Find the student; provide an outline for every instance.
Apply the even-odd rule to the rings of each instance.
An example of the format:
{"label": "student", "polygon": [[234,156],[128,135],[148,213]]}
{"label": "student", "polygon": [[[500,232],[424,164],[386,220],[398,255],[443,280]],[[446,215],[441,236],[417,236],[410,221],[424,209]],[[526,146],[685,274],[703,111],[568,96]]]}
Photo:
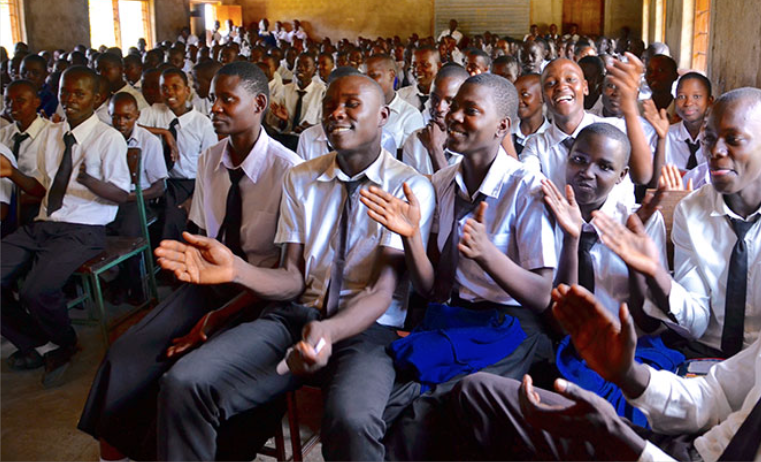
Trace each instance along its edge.
{"label": "student", "polygon": [[453,393],[451,418],[457,424],[452,436],[458,440],[462,453],[453,454],[453,459],[500,460],[511,458],[527,460],[756,460],[758,455],[758,421],[753,419],[759,410],[761,339],[736,356],[713,367],[706,377],[684,378],[634,361],[635,332],[627,309],[622,305],[618,321],[582,287],[562,285],[553,294],[555,315],[569,332],[582,357],[599,375],[620,387],[629,403],[644,411],[653,430],[634,426],[628,421],[617,416],[612,406],[600,397],[564,380],[555,381],[555,393],[534,387],[531,377],[527,376],[520,382],[487,374],[477,374],[463,380]]}
{"label": "student", "polygon": [[445,144],[447,137],[446,116],[450,110],[450,106],[461,85],[468,77],[467,71],[462,66],[450,64],[442,68],[436,76],[431,90],[430,119],[426,126],[420,129],[409,136],[403,147],[402,160],[422,174],[430,175],[461,160],[462,156],[450,150]]}
{"label": "student", "polygon": [[228,64],[235,61],[238,57],[238,53],[237,48],[229,45],[223,48],[220,53],[220,58],[219,60],[221,64]]}
{"label": "student", "polygon": [[[491,310],[517,318],[526,338],[526,350],[495,357],[489,369],[493,373],[517,377],[528,371],[535,351],[549,357],[552,349],[549,339],[543,335],[544,327],[539,315],[548,307],[553,273],[557,260],[554,244],[554,233],[549,214],[541,199],[541,176],[526,170],[519,161],[507,155],[501,147],[502,139],[510,133],[511,118],[517,110],[517,95],[513,85],[499,76],[482,74],[468,78],[459,89],[446,118],[448,130],[447,147],[463,154],[463,161],[440,170],[431,178],[437,198],[436,225],[431,234],[429,251],[419,225],[418,199],[410,189],[406,188],[407,203],[375,186],[362,192],[362,201],[369,209],[370,216],[402,237],[407,265],[416,291],[429,300],[468,310]],[[423,405],[396,422],[387,438],[391,459],[428,460],[434,446],[447,446],[440,439],[430,440],[436,430],[424,427],[432,423],[420,414],[434,416],[435,408]],[[449,391],[460,376],[436,388],[434,394]],[[422,391],[418,388],[409,398],[411,402]],[[421,425],[410,425],[408,420],[416,421]]]}
{"label": "student", "polygon": [[385,102],[390,111],[389,118],[383,129],[394,136],[396,146],[401,147],[413,132],[423,127],[423,119],[419,110],[401,98],[394,89],[394,84],[396,80],[396,64],[391,56],[382,54],[370,57],[367,61],[367,75],[378,83],[384,92]]}
{"label": "student", "polygon": [[[758,270],[759,251],[753,243],[758,242],[761,227],[758,217],[761,200],[759,176],[761,171],[761,146],[757,135],[761,129],[761,89],[744,88],[727,92],[717,100],[707,119],[704,142],[708,153],[712,184],[703,187],[680,202],[675,209],[672,236],[674,243],[674,275],[672,279],[667,270],[649,250],[647,238],[639,231],[616,230],[616,238],[621,246],[612,248],[624,261],[645,276],[652,301],[645,304],[645,313],[663,321],[678,333],[697,341],[681,341],[673,338],[671,343],[688,357],[729,357],[756,341],[761,325],[757,304],[761,274]],[[737,239],[744,234],[742,241]]]}
{"label": "student", "polygon": [[442,64],[437,49],[430,47],[421,47],[414,50],[412,58],[412,65],[413,73],[416,83],[399,89],[399,96],[422,112],[429,98],[432,84]]}
{"label": "student", "polygon": [[[218,425],[199,406],[214,406],[230,417],[261,405],[310,379],[323,386],[324,406],[322,428],[323,453],[326,460],[383,460],[384,453],[381,441],[385,428],[381,417],[394,381],[393,365],[384,348],[395,339],[405,316],[394,296],[404,263],[401,239],[370,219],[365,208],[359,205],[357,190],[347,195],[348,188],[373,183],[401,198],[405,182],[420,197],[422,233],[428,233],[434,205],[432,185],[380,147],[381,129],[388,115],[379,86],[366,76],[347,76],[332,81],[323,103],[323,124],[335,152],[291,168],[284,182],[280,222],[275,242],[285,244],[283,265],[277,269],[263,269],[244,264],[215,241],[185,234],[188,245],[177,242],[161,244],[162,267],[174,270],[179,279],[202,284],[235,280],[265,299],[296,301],[273,304],[258,320],[231,328],[204,347],[182,358],[162,379],[159,401],[159,430],[163,436],[158,456],[168,459],[213,458]],[[197,256],[228,255],[202,264],[209,269],[197,272],[193,261],[176,257],[188,252]],[[278,374],[275,367],[285,356],[290,373]],[[200,383],[213,384],[213,391]],[[337,249],[345,248],[344,258]]]}
{"label": "student", "polygon": [[149,106],[152,106],[163,101],[161,94],[161,84],[160,86],[161,71],[155,69],[148,69],[143,72],[141,83],[141,93]]}
{"label": "student", "polygon": [[318,57],[318,72],[316,77],[320,79],[321,83],[327,85],[327,80],[331,72],[335,69],[335,65],[333,55],[330,53],[320,53]]}
{"label": "student", "polygon": [[215,61],[205,61],[194,66],[192,72],[192,78],[194,93],[192,100],[192,104],[195,109],[202,114],[211,117],[211,110],[213,103],[210,93],[211,82],[215,74],[223,65]]}
{"label": "student", "polygon": [[[166,189],[165,181],[168,176],[162,150],[161,143],[158,138],[145,129],[135,125],[140,115],[136,101],[131,94],[123,92],[113,95],[108,105],[113,127],[121,134],[129,147],[137,147],[141,149],[141,179],[140,183],[143,193],[143,198],[145,202],[162,197]],[[130,193],[126,202],[119,206],[119,210],[113,222],[109,225],[108,230],[120,236],[139,237],[143,236],[140,218],[136,202],[135,186],[131,185]],[[126,275],[120,275],[122,286],[127,293],[128,300],[132,303],[139,303],[143,298],[138,259],[132,258],[126,262]]]}
{"label": "student", "polygon": [[[47,387],[59,385],[77,348],[77,336],[71,325],[62,288],[69,277],[80,265],[101,252],[105,243],[105,225],[113,220],[118,208],[116,204],[126,200],[130,181],[126,158],[126,146],[118,132],[98,121],[94,114],[94,100],[97,96],[97,73],[84,67],[72,66],[63,73],[59,94],[67,117],[66,122],[51,126],[42,143],[35,178],[30,178],[13,168],[11,179],[29,194],[43,198],[37,221],[22,228],[2,240],[2,335],[19,349],[7,361],[13,369],[32,369],[45,365],[43,385]],[[17,302],[13,295],[14,286],[22,272],[30,264]],[[44,360],[34,349],[49,342],[55,343],[58,348],[45,354]]]}
{"label": "student", "polygon": [[584,99],[584,107],[587,112],[597,116],[602,117],[603,108],[602,95],[605,76],[605,65],[601,58],[594,56],[586,56],[577,61],[582,70],[588,85],[589,93]]}
{"label": "student", "polygon": [[491,73],[504,77],[512,83],[515,84],[518,78],[521,74],[521,68],[517,59],[512,56],[507,55],[498,57],[492,62],[491,69]]}
{"label": "student", "polygon": [[164,62],[164,54],[162,49],[157,48],[151,50],[147,52],[143,55],[143,66],[144,72],[153,69],[157,69],[160,64]]}
{"label": "student", "polygon": [[143,69],[143,65],[139,55],[129,54],[123,59],[124,71],[124,80],[139,92],[141,89],[141,80]]}
{"label": "student", "polygon": [[111,125],[111,118],[108,112],[108,102],[111,96],[109,88],[109,84],[106,79],[99,75],[98,78],[98,96],[95,102],[95,114],[100,121],[108,125]]}
{"label": "student", "polygon": [[218,141],[212,124],[209,118],[199,112],[189,103],[190,90],[185,73],[175,67],[162,71],[160,80],[163,103],[156,104],[142,112],[138,123],[153,133],[162,137],[167,144],[164,154],[168,173],[166,200],[160,218],[162,232],[161,236],[166,239],[178,239],[185,228],[188,214],[180,206],[192,197],[195,184],[198,156],[204,151]]}
{"label": "student", "polygon": [[521,154],[529,139],[534,136],[543,134],[551,125],[543,113],[543,98],[541,86],[541,76],[537,74],[524,74],[516,80],[515,85],[518,95],[518,116],[519,122],[511,127],[512,142],[517,155]]}
{"label": "student", "polygon": [[670,119],[675,121],[675,103],[672,91],[674,82],[678,79],[677,64],[672,58],[664,55],[655,55],[649,60],[645,75],[645,79],[652,93],[651,97],[658,109],[666,109]]}
{"label": "student", "polygon": [[466,62],[465,67],[469,74],[471,76],[489,72],[489,69],[491,64],[491,60],[488,54],[481,49],[473,48],[466,54]]}
{"label": "student", "polygon": [[541,74],[544,68],[544,49],[537,41],[530,41],[529,42],[525,42],[523,52],[523,73],[536,73]]}
{"label": "student", "polygon": [[184,48],[178,47],[172,47],[167,51],[166,56],[165,62],[173,67],[178,69],[183,70],[185,66],[185,55]]}
{"label": "student", "polygon": [[581,70],[576,62],[563,58],[555,59],[545,69],[542,75],[543,97],[553,122],[551,128],[529,140],[522,152],[521,159],[529,167],[541,172],[561,189],[565,187],[565,175],[569,149],[572,141],[584,127],[596,122],[604,122],[613,124],[626,131],[632,146],[632,153],[629,164],[631,180],[627,179],[615,187],[613,194],[625,197],[633,204],[634,198],[632,181],[645,184],[651,180],[652,172],[652,152],[643,132],[636,100],[641,64],[636,57],[631,56],[628,63],[617,62],[615,67],[609,68],[609,75],[622,93],[622,106],[625,117],[625,123],[616,119],[602,119],[584,111],[584,96],[589,92]]}
{"label": "student", "polygon": [[[251,63],[232,63],[221,68],[212,83],[212,93],[216,96],[213,108],[215,130],[226,138],[204,152],[199,159],[198,176],[190,218],[208,236],[218,238],[232,248],[251,265],[270,268],[278,263],[281,251],[274,243],[283,179],[288,170],[301,162],[299,158],[268,136],[261,123],[267,104],[267,88],[265,76]],[[101,457],[108,455],[115,460],[127,455],[138,460],[157,460],[155,427],[151,430],[156,418],[157,380],[185,353],[196,347],[205,349],[204,341],[243,307],[251,305],[251,298],[240,305],[226,303],[242,291],[236,286],[200,286],[185,284],[111,346],[97,374],[78,427],[101,441]],[[240,196],[240,205],[236,207],[233,200],[228,207],[228,196],[235,193],[232,180],[242,173],[236,188]]]}
{"label": "student", "polygon": [[676,114],[681,120],[669,128],[665,146],[665,163],[674,164],[684,172],[694,169],[707,158],[702,151],[703,137],[702,129],[707,112],[713,102],[712,89],[710,81],[700,73],[690,72],[678,79],[675,103]]}
{"label": "student", "polygon": [[48,74],[47,62],[41,57],[33,54],[25,56],[21,62],[20,73],[20,78],[28,80],[34,84],[40,100],[40,105],[37,110],[46,118],[50,117],[55,114],[58,107],[58,100],[56,96],[48,87],[45,82]]}
{"label": "student", "polygon": [[458,44],[462,40],[463,36],[461,32],[457,30],[458,26],[458,21],[455,19],[451,19],[449,22],[449,28],[441,32],[437,40],[437,41],[441,41],[445,37],[450,37]]}
{"label": "student", "polygon": [[0,129],[0,142],[10,148],[13,156],[17,162],[19,170],[26,175],[35,177],[37,169],[37,157],[47,130],[51,124],[48,120],[38,115],[37,110],[39,106],[39,97],[33,83],[27,80],[17,80],[10,83],[5,90],[5,105],[14,123]]}
{"label": "student", "polygon": [[295,73],[296,81],[284,85],[282,98],[278,101],[273,101],[270,111],[270,116],[271,125],[282,133],[289,133],[298,134],[307,128],[318,123],[321,116],[321,103],[325,93],[325,86],[312,80],[316,70],[314,57],[307,54],[300,54],[296,62]]}
{"label": "student", "polygon": [[2,226],[2,238],[14,230],[17,225],[14,218],[10,216],[12,209],[14,190],[14,182],[10,179],[13,169],[17,167],[17,162],[10,149],[4,144],[0,143],[0,223]]}
{"label": "student", "polygon": [[277,71],[280,75],[282,79],[284,84],[290,83],[293,81],[295,68],[296,60],[299,55],[298,50],[292,47],[288,47],[285,52],[284,57],[285,58],[281,57],[280,65]]}
{"label": "student", "polygon": [[124,67],[121,57],[111,53],[105,53],[98,57],[96,69],[100,76],[106,80],[108,84],[109,93],[106,102],[110,100],[111,95],[121,92],[125,92],[130,94],[135,98],[138,103],[138,107],[141,111],[145,109],[149,106],[140,91],[133,87],[124,80]]}

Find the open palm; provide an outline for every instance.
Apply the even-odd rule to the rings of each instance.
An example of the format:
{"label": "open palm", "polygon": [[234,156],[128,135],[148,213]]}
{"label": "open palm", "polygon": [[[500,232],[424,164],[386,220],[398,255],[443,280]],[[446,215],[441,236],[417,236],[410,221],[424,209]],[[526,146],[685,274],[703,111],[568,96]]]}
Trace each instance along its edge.
{"label": "open palm", "polygon": [[660,261],[658,248],[651,238],[646,234],[641,219],[635,214],[629,216],[626,227],[615,221],[603,213],[594,211],[595,223],[602,233],[601,239],[605,245],[615,253],[631,268],[647,276],[654,277]]}
{"label": "open palm", "polygon": [[576,202],[573,190],[570,185],[566,185],[566,194],[567,198],[563,196],[553,182],[549,178],[542,181],[542,187],[545,202],[553,213],[558,223],[565,233],[572,237],[578,238],[580,236],[583,220],[580,208]]}
{"label": "open palm", "polygon": [[162,268],[174,272],[178,279],[182,281],[197,284],[216,284],[232,282],[234,278],[234,263],[235,257],[232,251],[215,239],[183,233],[187,244],[176,241],[163,240],[155,253],[159,258],[158,262]]}
{"label": "open palm", "polygon": [[368,207],[368,216],[391,231],[405,237],[412,237],[418,230],[421,216],[419,203],[410,187],[405,182],[403,186],[407,201],[402,200],[374,186],[360,191],[362,203]]}

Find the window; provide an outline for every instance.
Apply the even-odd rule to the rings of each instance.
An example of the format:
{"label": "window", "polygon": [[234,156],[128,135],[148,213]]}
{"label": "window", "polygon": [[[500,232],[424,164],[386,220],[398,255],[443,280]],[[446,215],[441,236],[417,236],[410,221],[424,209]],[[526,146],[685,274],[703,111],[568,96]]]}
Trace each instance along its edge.
{"label": "window", "polygon": [[103,44],[109,47],[116,46],[126,48],[137,45],[138,38],[145,38],[150,49],[152,47],[151,6],[149,0],[89,0],[91,39],[91,47],[96,48]]}
{"label": "window", "polygon": [[22,32],[21,9],[20,0],[0,0],[0,46],[5,47],[9,54],[9,58],[13,56],[14,47],[16,42],[25,41]]}
{"label": "window", "polygon": [[707,66],[707,55],[709,43],[710,13],[710,0],[695,0],[694,37],[693,35],[692,58],[692,68],[705,73]]}

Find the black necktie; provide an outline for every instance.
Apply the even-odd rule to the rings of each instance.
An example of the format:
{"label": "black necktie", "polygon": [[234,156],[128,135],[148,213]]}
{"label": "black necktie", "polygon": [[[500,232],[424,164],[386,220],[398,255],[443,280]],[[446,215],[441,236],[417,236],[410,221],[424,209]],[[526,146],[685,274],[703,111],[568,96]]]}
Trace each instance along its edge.
{"label": "black necktie", "polygon": [[755,405],[731,440],[717,461],[749,461],[754,460],[761,442],[760,434],[761,436],[761,398]]}
{"label": "black necktie", "polygon": [[291,131],[298,127],[301,119],[301,115],[303,103],[303,98],[307,92],[304,90],[296,90],[298,94],[298,97],[292,121],[292,126]]}
{"label": "black necktie", "polygon": [[349,223],[353,214],[355,200],[354,197],[364,178],[354,181],[342,182],[346,190],[346,197],[345,197],[339,222],[339,226],[336,235],[336,241],[332,268],[326,296],[323,305],[323,318],[328,318],[335,314],[339,305],[340,297],[340,293],[343,283],[344,272]]}
{"label": "black necktie", "polygon": [[50,216],[63,205],[63,199],[73,170],[72,155],[72,148],[76,141],[74,136],[71,132],[64,134],[64,139],[65,149],[57,172],[55,176],[48,195],[47,215]]}
{"label": "black necktie", "polygon": [[730,261],[727,281],[725,313],[721,346],[724,353],[729,357],[739,352],[742,348],[744,336],[744,319],[747,291],[748,253],[744,238],[754,223],[735,219],[730,219],[732,225],[737,236],[737,241],[732,251]]}
{"label": "black necktie", "polygon": [[458,245],[460,240],[459,237],[459,222],[467,215],[475,210],[481,202],[485,200],[486,196],[479,192],[473,203],[461,197],[459,186],[455,187],[455,198],[453,218],[450,232],[442,250],[435,277],[433,297],[436,302],[445,303],[449,301],[454,285],[459,257]]}
{"label": "black necktie", "polygon": [[218,232],[217,239],[222,242],[236,255],[245,259],[245,253],[243,252],[241,239],[242,217],[242,197],[239,183],[245,174],[241,167],[236,169],[228,169],[228,172],[231,184],[227,196],[225,216]]}
{"label": "black necktie", "polygon": [[[171,171],[175,163],[172,159],[171,154],[171,150],[168,143],[164,143],[164,154],[167,172]],[[176,118],[171,121],[168,129],[175,141],[175,144],[177,144],[177,130],[176,128],[180,121]]]}
{"label": "black necktie", "polygon": [[693,143],[688,139],[686,139],[685,142],[689,148],[690,154],[686,167],[686,170],[690,170],[696,167],[698,163],[696,155],[698,150],[700,149],[700,141]]}
{"label": "black necktie", "polygon": [[12,152],[16,160],[18,160],[19,156],[20,147],[24,140],[25,140],[31,137],[28,133],[16,133],[13,137],[13,143]]}
{"label": "black necktie", "polygon": [[562,141],[561,144],[570,152],[574,143],[575,139],[574,138],[569,136]]}
{"label": "black necktie", "polygon": [[513,145],[517,154],[519,155],[521,154],[524,147],[523,145],[519,143],[517,134],[513,134],[512,137]]}
{"label": "black necktie", "polygon": [[595,287],[595,276],[593,262],[591,254],[591,250],[598,240],[597,232],[593,231],[582,231],[580,238],[578,250],[578,283],[585,288],[591,293],[594,293]]}
{"label": "black necktie", "polygon": [[427,102],[429,98],[429,95],[427,94],[419,94],[418,96],[421,102],[421,106],[424,107]]}

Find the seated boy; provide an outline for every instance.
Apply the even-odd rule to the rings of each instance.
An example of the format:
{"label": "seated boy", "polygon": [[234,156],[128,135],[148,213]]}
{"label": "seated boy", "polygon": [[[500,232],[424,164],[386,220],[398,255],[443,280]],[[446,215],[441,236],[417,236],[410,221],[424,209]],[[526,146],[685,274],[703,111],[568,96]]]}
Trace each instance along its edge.
{"label": "seated boy", "polygon": [[152,106],[157,103],[161,103],[162,101],[160,80],[162,72],[155,68],[150,69],[146,69],[143,73],[141,81],[141,92],[144,98],[149,105]]}
{"label": "seated boy", "polygon": [[[59,347],[45,354],[43,384],[47,387],[60,384],[71,358],[77,350],[77,337],[70,321],[62,288],[70,276],[80,265],[101,252],[105,244],[105,225],[113,220],[118,210],[116,203],[124,202],[128,194],[130,181],[126,157],[126,145],[118,132],[100,122],[94,114],[94,101],[97,96],[97,73],[80,66],[72,66],[63,73],[59,92],[67,121],[51,126],[42,142],[35,177],[30,178],[13,168],[11,179],[28,193],[43,198],[37,220],[2,240],[2,335],[19,349],[7,360],[14,369],[28,369],[43,366],[43,359],[34,349],[51,341]],[[28,267],[17,301],[13,295],[15,283]]]}
{"label": "seated boy", "polygon": [[654,55],[648,62],[645,74],[645,79],[647,84],[652,92],[651,97],[658,109],[666,109],[670,120],[675,121],[675,102],[672,92],[673,83],[678,79],[677,64],[671,57],[663,55]]}
{"label": "seated boy", "polygon": [[431,91],[430,112],[430,120],[426,126],[418,130],[409,136],[403,147],[402,159],[404,163],[411,166],[423,175],[431,175],[447,166],[459,162],[462,156],[452,151],[445,145],[447,137],[446,116],[450,109],[450,105],[461,85],[468,77],[467,71],[459,65],[449,64],[441,69],[436,76]]}
{"label": "seated boy", "polygon": [[34,84],[40,100],[40,104],[38,110],[42,116],[48,118],[54,115],[58,109],[59,104],[57,96],[48,87],[45,82],[48,74],[47,62],[40,56],[32,54],[24,57],[21,62],[20,71],[20,78],[28,80]]}
{"label": "seated boy", "polygon": [[[182,358],[161,380],[159,403],[160,458],[168,460],[213,459],[215,452],[217,431],[222,421],[265,404],[288,390],[296,389],[306,378],[323,385],[323,414],[322,431],[323,453],[326,460],[384,460],[382,440],[385,428],[381,417],[394,381],[393,365],[384,348],[398,337],[395,330],[402,325],[404,316],[399,301],[393,298],[405,263],[400,237],[371,220],[358,200],[358,189],[370,183],[401,198],[404,184],[421,198],[421,232],[427,236],[434,205],[433,188],[422,176],[393,158],[380,144],[381,129],[388,116],[380,86],[367,76],[346,76],[331,82],[323,103],[323,125],[335,152],[291,168],[284,181],[280,222],[275,242],[285,244],[283,264],[275,270],[249,266],[216,241],[185,234],[188,245],[166,241],[157,252],[165,269],[172,269],[181,280],[205,284],[237,281],[262,298],[279,301],[266,310],[259,319],[229,329],[198,350]],[[277,366],[286,357],[287,368]],[[205,409],[218,409],[211,414]]]}
{"label": "seated boy", "polygon": [[167,239],[178,239],[185,228],[187,219],[187,212],[180,206],[193,197],[198,159],[201,153],[218,142],[212,123],[209,118],[197,111],[189,102],[190,91],[186,75],[179,69],[171,68],[161,72],[161,94],[164,102],[156,104],[141,112],[138,123],[153,133],[161,136],[165,142],[164,158],[169,176],[165,204],[159,219],[162,231],[161,236]]}
{"label": "seated boy", "polygon": [[[519,161],[507,155],[501,146],[502,139],[510,133],[511,119],[517,110],[517,95],[513,85],[504,78],[487,73],[468,78],[460,88],[446,117],[449,149],[462,153],[462,161],[438,171],[432,179],[437,199],[436,218],[427,251],[424,231],[420,225],[419,202],[410,188],[405,188],[407,203],[375,186],[361,193],[372,218],[402,236],[407,264],[416,291],[425,298],[454,307],[475,311],[492,310],[518,319],[526,340],[504,348],[508,353],[493,355],[488,371],[517,378],[529,370],[535,352],[549,358],[552,348],[539,315],[549,306],[553,271],[557,264],[553,229],[549,214],[541,199],[541,176],[526,170]],[[404,387],[407,392],[395,391],[396,399],[406,398],[408,403],[415,402],[395,424],[386,440],[393,459],[425,460],[441,458],[447,451],[432,453],[448,446],[435,436],[444,423],[435,418],[439,410],[438,399],[414,400],[422,391],[418,382]],[[431,396],[443,396],[468,368],[456,361],[451,365],[458,376],[433,387]],[[483,325],[479,333],[483,337],[490,327]]]}
{"label": "seated boy", "polygon": [[124,69],[124,80],[139,92],[141,89],[141,79],[143,71],[143,65],[139,54],[129,54],[124,57],[123,63]]}
{"label": "seated boy", "polygon": [[654,247],[640,230],[617,229],[616,236],[617,245],[608,244],[629,266],[645,275],[650,294],[644,308],[647,314],[661,320],[691,342],[674,339],[671,344],[689,357],[728,357],[751,345],[758,337],[761,326],[759,307],[761,280],[760,252],[755,243],[759,242],[761,201],[758,184],[761,177],[761,145],[757,134],[761,132],[761,89],[744,88],[728,92],[718,99],[707,119],[703,143],[709,155],[711,182],[681,201],[675,209],[672,236],[674,244],[674,278],[653,251]]}
{"label": "seated boy", "polygon": [[521,75],[521,68],[517,59],[512,56],[506,55],[495,58],[491,65],[491,73],[501,76],[515,84],[517,80]]}
{"label": "seated boy", "polygon": [[121,92],[125,92],[131,94],[137,101],[139,111],[145,109],[149,106],[140,91],[128,83],[124,79],[124,68],[121,56],[111,53],[104,53],[98,57],[96,69],[100,76],[107,81],[109,90],[107,101],[110,100],[111,95]]}
{"label": "seated boy", "polygon": [[466,62],[465,67],[470,76],[477,75],[483,73],[489,72],[491,63],[491,59],[487,53],[481,49],[471,48],[466,55]]}
{"label": "seated boy", "polygon": [[665,163],[674,164],[681,170],[685,172],[693,169],[706,160],[701,147],[703,139],[702,129],[704,124],[705,117],[713,101],[711,82],[704,76],[696,72],[690,72],[681,77],[677,83],[675,106],[676,113],[681,120],[670,127],[666,138],[665,151]]}
{"label": "seated boy", "polygon": [[543,112],[543,96],[541,86],[541,76],[537,74],[524,74],[515,81],[515,86],[519,97],[518,114],[519,122],[512,126],[511,130],[512,132],[511,140],[517,155],[521,154],[528,140],[534,136],[542,134],[551,126]]}
{"label": "seated boy", "polygon": [[320,119],[321,103],[325,93],[325,86],[312,80],[316,70],[314,57],[307,54],[300,54],[296,62],[295,73],[295,81],[284,85],[282,98],[277,101],[273,101],[269,113],[269,124],[281,133],[290,134],[299,134],[307,128],[318,123]]}
{"label": "seated boy", "polygon": [[212,80],[217,71],[223,66],[219,62],[209,60],[198,64],[193,67],[192,74],[192,78],[194,93],[192,100],[192,105],[198,112],[211,118],[211,111],[213,104],[210,93],[210,89]]}
{"label": "seated boy", "polygon": [[442,65],[438,51],[432,47],[422,47],[414,50],[411,65],[416,83],[399,89],[399,96],[422,112],[429,98],[433,82]]}
{"label": "seated boy", "polygon": [[602,93],[605,76],[605,65],[602,59],[596,56],[587,56],[577,61],[584,74],[585,79],[588,84],[589,94],[584,96],[584,106],[586,111],[597,116],[603,117],[603,110]]}
{"label": "seated boy", "polygon": [[[268,136],[261,123],[267,104],[267,85],[265,76],[251,63],[234,63],[221,68],[213,82],[215,129],[224,139],[204,152],[199,159],[198,176],[190,218],[206,235],[220,239],[250,264],[269,268],[277,264],[281,252],[273,243],[280,206],[282,183],[287,170],[301,162],[296,156]],[[226,305],[228,301],[242,292],[239,286],[215,287],[186,284],[179,289],[111,345],[96,376],[78,427],[101,441],[101,458],[116,460],[127,456],[139,460],[156,460],[155,423],[158,380],[184,352],[201,345],[227,317],[233,316],[252,301]],[[222,455],[211,453],[208,460]]]}

